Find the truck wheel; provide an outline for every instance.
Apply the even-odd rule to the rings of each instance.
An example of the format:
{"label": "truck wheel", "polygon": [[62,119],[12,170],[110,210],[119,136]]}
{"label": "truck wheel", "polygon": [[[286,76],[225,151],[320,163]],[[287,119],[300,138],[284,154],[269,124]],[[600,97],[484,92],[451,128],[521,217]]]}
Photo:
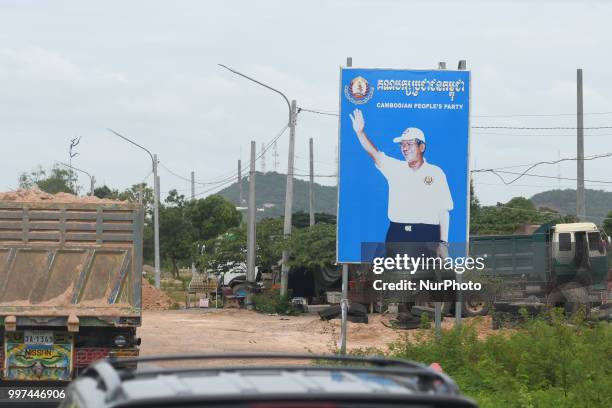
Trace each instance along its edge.
{"label": "truck wheel", "polygon": [[[435,303],[437,302],[433,302],[428,300],[424,300],[419,296],[418,295],[414,305],[417,306],[428,308],[435,310]],[[441,313],[443,317],[451,313],[452,303],[453,302],[441,302]]]}
{"label": "truck wheel", "polygon": [[464,315],[469,317],[480,316],[484,316],[488,314],[489,310],[489,304],[486,299],[481,296],[474,294],[467,294],[465,299],[462,304],[462,311]]}
{"label": "truck wheel", "polygon": [[576,282],[570,282],[563,285],[559,288],[566,301],[565,305],[565,309],[567,313],[573,314],[579,311],[582,306],[587,313],[590,308],[590,303],[587,289],[582,285]]}

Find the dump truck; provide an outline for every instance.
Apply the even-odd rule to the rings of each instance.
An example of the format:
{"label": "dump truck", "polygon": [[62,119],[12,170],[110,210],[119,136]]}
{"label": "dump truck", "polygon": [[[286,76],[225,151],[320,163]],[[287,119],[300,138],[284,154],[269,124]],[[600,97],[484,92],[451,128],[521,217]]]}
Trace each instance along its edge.
{"label": "dump truck", "polygon": [[0,196],[0,359],[3,381],[30,381],[61,382],[71,380],[93,361],[111,356],[138,357],[140,341],[135,332],[141,321],[142,246],[144,213],[141,206],[125,202],[63,195],[64,200],[14,197],[9,200]]}
{"label": "dump truck", "polygon": [[470,257],[483,257],[485,268],[480,272],[486,277],[497,281],[496,292],[487,294],[488,298],[474,294],[471,299],[466,299],[465,304],[467,314],[472,315],[485,314],[488,305],[494,303],[497,310],[510,310],[514,306],[518,307],[531,305],[562,306],[571,312],[582,305],[587,309],[595,306],[600,307],[608,304],[608,286],[609,282],[611,241],[594,223],[581,222],[555,225],[546,224],[539,227],[533,234],[476,236],[470,238]]}

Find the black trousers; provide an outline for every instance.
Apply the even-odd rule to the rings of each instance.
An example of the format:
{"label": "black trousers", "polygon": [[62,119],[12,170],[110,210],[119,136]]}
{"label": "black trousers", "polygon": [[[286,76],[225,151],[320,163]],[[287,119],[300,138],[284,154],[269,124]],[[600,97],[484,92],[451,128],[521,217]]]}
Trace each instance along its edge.
{"label": "black trousers", "polygon": [[428,257],[436,257],[437,246],[440,241],[440,228],[439,224],[423,224],[419,223],[413,224],[409,224],[390,222],[385,241],[386,253],[386,257],[395,257],[397,254],[402,255],[407,254],[408,256],[417,257],[423,256]]}

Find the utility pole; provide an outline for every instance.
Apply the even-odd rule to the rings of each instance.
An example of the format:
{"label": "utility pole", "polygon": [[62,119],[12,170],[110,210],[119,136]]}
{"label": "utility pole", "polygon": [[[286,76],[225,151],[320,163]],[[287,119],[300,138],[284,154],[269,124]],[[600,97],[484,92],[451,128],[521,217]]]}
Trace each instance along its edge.
{"label": "utility pole", "polygon": [[313,156],[313,138],[309,138],[309,160],[310,164],[309,171],[309,225],[312,226],[315,224],[314,199],[314,168],[313,161],[314,163]]}
{"label": "utility pole", "polygon": [[[195,201],[195,172],[191,170],[191,202]],[[192,259],[191,269],[192,271],[192,276],[193,278],[196,274],[195,260]]]}
{"label": "utility pole", "polygon": [[583,109],[583,84],[582,69],[577,69],[577,216],[580,221],[583,221],[586,217],[586,201],[584,185],[584,132]]}
{"label": "utility pole", "polygon": [[243,190],[241,172],[241,161],[239,158],[238,163],[238,168],[237,181],[239,189],[239,201],[238,206],[241,207],[243,203]]}
{"label": "utility pole", "polygon": [[256,172],[255,167],[256,141],[251,141],[251,156],[249,176],[249,192],[248,215],[248,226],[247,249],[247,282],[252,283],[255,281],[255,264],[256,256],[255,258],[256,244],[256,212],[255,189],[255,178]]}
{"label": "utility pole", "polygon": [[161,275],[160,264],[159,241],[159,212],[160,190],[160,182],[158,174],[158,163],[157,156],[158,155],[154,154],[153,166],[154,182],[154,235],[155,257],[155,287],[160,290],[160,283]]}
{"label": "utility pole", "polygon": [[194,201],[195,199],[195,172],[193,171],[191,171],[191,201]]}
{"label": "utility pole", "polygon": [[[287,237],[291,234],[292,226],[292,212],[293,190],[294,168],[295,129],[296,121],[297,103],[295,99],[291,101],[289,129],[290,128],[289,148],[286,187],[285,207],[284,218],[284,236]],[[289,259],[289,251],[285,248],[282,253],[281,282],[281,288],[280,293],[281,297],[286,296],[288,289],[288,281],[289,267],[288,263]]]}
{"label": "utility pole", "polygon": [[262,174],[266,172],[265,152],[265,145],[262,141],[261,146],[261,170]]}
{"label": "utility pole", "polygon": [[273,166],[274,172],[278,172],[278,168],[279,164],[278,158],[279,156],[277,146],[277,142],[275,141],[273,145]]}
{"label": "utility pole", "polygon": [[[294,151],[297,104],[295,100],[290,102],[286,95],[277,89],[239,72],[222,64],[217,64],[235,74],[247,79],[276,93],[280,95],[287,104],[289,110],[288,123],[290,130],[289,155],[288,162],[286,192],[285,204],[284,235],[285,237],[289,236],[291,232],[292,204],[293,195]],[[288,265],[289,255],[287,250],[283,250],[281,276],[281,289],[280,293],[281,297],[287,294],[288,273],[289,269]]]}

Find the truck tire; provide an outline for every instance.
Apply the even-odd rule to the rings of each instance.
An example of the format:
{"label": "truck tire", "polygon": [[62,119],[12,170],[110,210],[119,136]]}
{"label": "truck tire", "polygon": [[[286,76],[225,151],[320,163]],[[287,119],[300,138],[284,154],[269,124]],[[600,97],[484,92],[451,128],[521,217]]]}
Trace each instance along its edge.
{"label": "truck tire", "polygon": [[488,314],[490,306],[488,300],[484,297],[480,295],[472,293],[468,293],[462,303],[462,315],[469,317],[480,316],[484,316]]}
{"label": "truck tire", "polygon": [[[415,306],[419,307],[423,307],[429,309],[433,309],[435,312],[435,306],[436,302],[428,301],[424,301],[417,299],[415,302]],[[440,302],[441,304],[441,311],[442,317],[446,316],[446,315],[450,314],[453,306],[452,302]]]}
{"label": "truck tire", "polygon": [[584,312],[588,312],[590,308],[590,303],[587,289],[582,285],[576,282],[571,282],[563,285],[559,288],[565,299],[566,300],[565,307],[566,312],[573,314],[579,311],[581,307],[584,308]]}

